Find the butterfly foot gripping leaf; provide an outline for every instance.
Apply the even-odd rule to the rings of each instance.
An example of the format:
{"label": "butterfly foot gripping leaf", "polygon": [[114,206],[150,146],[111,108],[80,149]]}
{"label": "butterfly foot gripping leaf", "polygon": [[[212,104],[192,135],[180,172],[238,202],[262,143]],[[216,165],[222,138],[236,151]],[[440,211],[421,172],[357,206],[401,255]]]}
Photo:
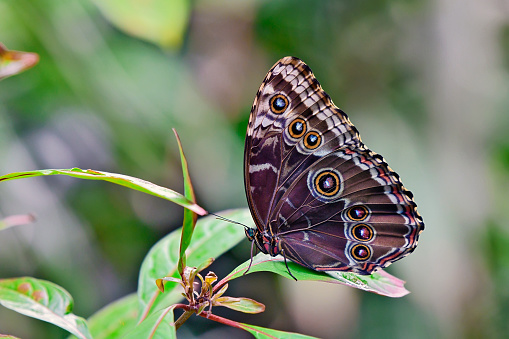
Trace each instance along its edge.
{"label": "butterfly foot gripping leaf", "polygon": [[383,157],[373,152],[362,143],[359,133],[344,112],[334,105],[330,98],[323,90],[308,66],[302,60],[292,57],[285,57],[276,63],[267,74],[258,92],[251,110],[245,146],[245,187],[248,201],[257,229],[247,231],[248,238],[254,242],[260,251],[273,256],[281,255],[301,265],[319,271],[349,271],[361,274],[370,274],[380,267],[385,267],[411,253],[417,245],[419,234],[424,230],[424,224],[415,204],[412,193],[404,187],[398,175],[388,166]]}

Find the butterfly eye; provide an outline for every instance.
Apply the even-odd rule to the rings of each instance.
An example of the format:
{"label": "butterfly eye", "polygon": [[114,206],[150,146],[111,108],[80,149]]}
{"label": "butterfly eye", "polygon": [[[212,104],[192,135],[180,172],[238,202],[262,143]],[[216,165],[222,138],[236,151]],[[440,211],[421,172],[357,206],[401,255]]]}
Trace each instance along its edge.
{"label": "butterfly eye", "polygon": [[270,105],[272,112],[276,114],[280,114],[284,112],[288,106],[289,103],[287,97],[281,94],[276,94],[278,95],[273,96],[270,101]]}
{"label": "butterfly eye", "polygon": [[292,121],[288,128],[289,133],[291,137],[296,138],[300,138],[306,132],[307,126],[306,128],[306,123],[303,119],[299,118],[296,118],[296,119]]}
{"label": "butterfly eye", "polygon": [[314,131],[311,131],[307,133],[304,139],[304,146],[308,149],[312,150],[315,149],[319,146],[321,142],[321,138],[320,134]]}
{"label": "butterfly eye", "polygon": [[245,228],[245,232],[246,236],[249,240],[249,241],[253,241],[255,236],[255,230],[251,228]]}
{"label": "butterfly eye", "polygon": [[352,231],[352,235],[355,239],[359,241],[366,242],[371,241],[373,238],[374,233],[371,227],[365,224],[358,224],[353,227]]}
{"label": "butterfly eye", "polygon": [[360,244],[356,244],[358,245],[353,246],[351,250],[351,254],[353,258],[359,261],[364,261],[368,259],[371,255],[371,251],[368,246]]}
{"label": "butterfly eye", "polygon": [[368,209],[364,206],[360,205],[356,205],[349,208],[346,214],[349,219],[355,221],[361,221],[366,219],[369,213]]}
{"label": "butterfly eye", "polygon": [[315,183],[315,187],[319,194],[327,197],[331,197],[337,194],[340,188],[340,180],[337,174],[331,171],[325,171],[316,176]]}

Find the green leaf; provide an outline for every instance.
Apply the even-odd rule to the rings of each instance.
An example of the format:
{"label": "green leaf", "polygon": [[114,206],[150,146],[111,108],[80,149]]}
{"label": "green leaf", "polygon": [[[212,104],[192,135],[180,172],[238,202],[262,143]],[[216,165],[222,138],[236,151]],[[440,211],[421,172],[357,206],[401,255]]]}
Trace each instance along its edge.
{"label": "green leaf", "polygon": [[[88,319],[89,329],[94,339],[113,339],[122,338],[136,327],[138,316],[138,304],[139,306],[137,295],[133,293],[122,298],[114,302],[109,304],[97,312]],[[70,337],[75,339],[75,336]]]}
{"label": "green leaf", "polygon": [[256,338],[263,339],[261,338],[282,339],[294,339],[317,338],[315,337],[291,332],[287,332],[266,328],[260,327],[242,323],[239,323],[239,327],[249,332]]}
{"label": "green leaf", "polygon": [[28,224],[34,222],[35,220],[34,216],[30,214],[25,214],[27,215],[14,215],[0,219],[0,230],[15,226],[26,224]]}
{"label": "green leaf", "polygon": [[167,339],[176,338],[176,330],[174,324],[174,319],[173,312],[174,306],[171,306],[154,313],[137,326],[124,337],[126,339],[137,339],[141,338],[156,339]]}
{"label": "green leaf", "polygon": [[254,300],[247,298],[239,297],[241,298],[229,297],[220,297],[214,300],[214,306],[223,306],[241,312],[254,314],[264,312],[265,309],[265,305]]}
{"label": "green leaf", "polygon": [[[293,275],[299,280],[318,281],[341,284],[367,291],[390,297],[402,297],[410,292],[403,287],[405,282],[389,274],[382,270],[380,270],[370,275],[361,275],[349,272],[332,271],[324,272],[318,272],[288,261],[288,266]],[[260,253],[253,258],[252,265],[247,274],[262,271],[268,271],[276,273],[289,279],[293,279],[289,274],[284,262],[284,259],[280,257],[273,257]],[[251,260],[249,260],[240,265],[221,281],[228,281],[242,276],[249,266]]]}
{"label": "green leaf", "polygon": [[[165,285],[165,293],[161,294],[155,283],[156,279],[168,276],[179,277],[177,268],[180,237],[180,229],[177,229],[162,239],[154,245],[145,258],[141,266],[138,287],[138,296],[142,306],[141,319],[145,318],[149,313],[178,301],[182,299],[180,285],[169,281]],[[216,258],[233,247],[244,238],[245,231],[241,226],[216,219],[213,215],[198,219],[192,241],[187,251],[187,261],[189,266],[197,267],[210,258]],[[220,212],[218,214],[244,224],[254,226],[249,209],[239,209]]]}
{"label": "green leaf", "polygon": [[10,51],[6,49],[4,45],[0,43],[0,80],[7,77],[17,74],[34,66],[38,63],[39,57],[36,53],[32,53],[15,51]]}
{"label": "green leaf", "polygon": [[208,212],[196,204],[190,201],[180,194],[172,190],[141,179],[125,175],[92,170],[83,170],[76,167],[71,169],[50,169],[11,173],[6,175],[0,176],[0,182],[3,181],[40,176],[57,175],[64,175],[84,179],[107,181],[113,183],[133,189],[171,201],[195,212],[200,215],[206,215]]}
{"label": "green leaf", "polygon": [[0,280],[0,303],[5,307],[22,314],[48,322],[65,329],[79,338],[86,339],[92,338],[85,320],[71,313],[73,306],[73,300],[69,293],[61,287],[50,282],[29,277],[5,279]]}
{"label": "green leaf", "polygon": [[314,338],[316,337],[308,336],[296,333],[280,331],[277,330],[260,327],[238,322],[212,314],[208,314],[210,315],[203,316],[209,319],[229,326],[242,329],[251,333],[256,338],[261,338],[284,339],[294,339]]}
{"label": "green leaf", "polygon": [[20,338],[10,335],[8,335],[0,334],[0,338],[3,339],[20,339]]}
{"label": "green leaf", "polygon": [[99,8],[105,17],[120,29],[129,34],[142,39],[146,40],[164,47],[177,48],[181,46],[188,22],[190,13],[190,4],[188,0],[151,0],[151,2],[131,0],[95,0],[94,2]]}
{"label": "green leaf", "polygon": [[[197,219],[197,214],[190,210],[186,209],[184,213],[182,232],[180,246],[179,259],[178,266],[179,274],[182,275],[186,264],[186,254],[185,252],[189,245],[190,244]],[[184,182],[184,188],[185,196],[190,202],[196,203],[196,199],[193,187],[191,181],[188,168],[188,164],[184,154],[181,142],[179,137],[175,129],[173,129],[174,133],[176,137],[180,153],[181,159]]]}

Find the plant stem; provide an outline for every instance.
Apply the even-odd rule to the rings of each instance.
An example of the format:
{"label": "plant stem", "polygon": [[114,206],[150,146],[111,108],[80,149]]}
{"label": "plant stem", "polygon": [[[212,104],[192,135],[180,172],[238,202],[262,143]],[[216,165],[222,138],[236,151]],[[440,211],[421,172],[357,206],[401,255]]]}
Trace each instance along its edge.
{"label": "plant stem", "polygon": [[259,337],[275,339],[279,339],[278,338],[266,332],[262,329],[255,328],[250,325],[244,324],[225,318],[209,313],[205,314],[205,312],[198,314],[203,317],[220,323],[247,331],[257,337],[256,334],[261,334]]}
{"label": "plant stem", "polygon": [[198,315],[208,319],[227,325],[233,327],[237,328],[244,329],[238,322],[225,318],[206,312],[204,312]]}
{"label": "plant stem", "polygon": [[177,330],[182,326],[185,321],[187,321],[194,312],[195,311],[190,310],[186,310],[175,322],[175,327]]}

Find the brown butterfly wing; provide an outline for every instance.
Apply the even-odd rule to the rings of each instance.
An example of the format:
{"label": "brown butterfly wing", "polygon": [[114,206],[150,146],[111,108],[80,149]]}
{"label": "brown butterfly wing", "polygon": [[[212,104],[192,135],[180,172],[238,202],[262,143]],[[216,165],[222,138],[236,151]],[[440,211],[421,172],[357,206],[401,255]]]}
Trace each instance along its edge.
{"label": "brown butterfly wing", "polygon": [[[285,57],[274,65],[267,75],[255,99],[249,121],[245,152],[245,185],[249,204],[259,232],[265,232],[278,240],[280,248],[268,252],[284,251],[286,257],[304,266],[317,270],[344,270],[368,274],[378,267],[384,267],[410,253],[417,244],[417,239],[424,226],[410,192],[403,187],[398,175],[391,170],[382,157],[371,151],[364,146],[356,129],[351,123],[345,113],[335,106],[323,90],[307,65],[297,58]],[[362,214],[362,218],[348,218],[353,214]]]}

